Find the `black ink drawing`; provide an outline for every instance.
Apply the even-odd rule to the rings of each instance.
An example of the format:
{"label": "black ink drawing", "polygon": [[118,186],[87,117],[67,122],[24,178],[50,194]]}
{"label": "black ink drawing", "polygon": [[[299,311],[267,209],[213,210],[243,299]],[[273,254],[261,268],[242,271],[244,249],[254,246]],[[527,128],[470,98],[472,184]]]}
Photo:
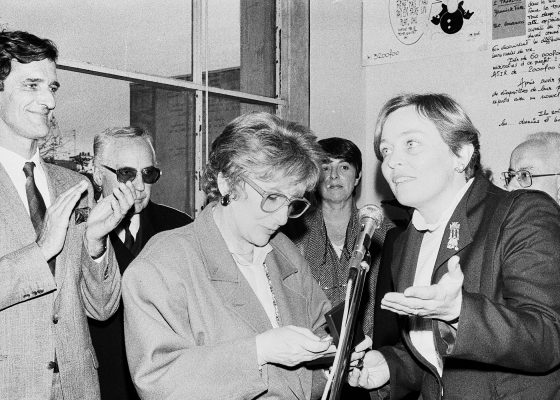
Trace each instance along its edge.
{"label": "black ink drawing", "polygon": [[440,25],[441,29],[447,34],[454,34],[460,31],[463,25],[464,19],[468,20],[474,13],[463,8],[464,1],[459,1],[457,9],[453,13],[449,12],[446,4],[442,4],[442,9],[439,14],[432,17],[431,22],[435,25]]}

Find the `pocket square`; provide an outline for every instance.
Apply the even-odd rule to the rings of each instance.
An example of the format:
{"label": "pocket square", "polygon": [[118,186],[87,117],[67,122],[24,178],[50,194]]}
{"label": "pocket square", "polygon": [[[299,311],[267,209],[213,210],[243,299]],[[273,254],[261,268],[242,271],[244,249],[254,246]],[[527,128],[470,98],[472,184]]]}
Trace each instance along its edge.
{"label": "pocket square", "polygon": [[87,221],[90,211],[90,207],[84,207],[80,208],[76,208],[75,211],[75,223],[78,224]]}

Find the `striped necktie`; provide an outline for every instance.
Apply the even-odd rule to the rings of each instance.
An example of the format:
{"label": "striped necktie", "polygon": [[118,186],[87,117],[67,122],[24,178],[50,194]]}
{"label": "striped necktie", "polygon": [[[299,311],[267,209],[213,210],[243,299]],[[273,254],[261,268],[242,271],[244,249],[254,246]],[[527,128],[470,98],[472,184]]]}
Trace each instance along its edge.
{"label": "striped necktie", "polygon": [[26,162],[23,168],[24,173],[26,177],[26,181],[25,186],[31,220],[37,235],[37,237],[40,235],[42,228],[44,216],[46,211],[46,207],[43,199],[35,183],[34,174],[35,162]]}
{"label": "striped necktie", "polygon": [[[38,238],[42,230],[44,218],[46,211],[45,203],[42,196],[35,183],[34,174],[35,162],[26,162],[23,168],[24,173],[26,177],[26,181],[25,186],[31,221],[35,230],[37,236]],[[48,262],[53,277],[55,273],[55,257]]]}

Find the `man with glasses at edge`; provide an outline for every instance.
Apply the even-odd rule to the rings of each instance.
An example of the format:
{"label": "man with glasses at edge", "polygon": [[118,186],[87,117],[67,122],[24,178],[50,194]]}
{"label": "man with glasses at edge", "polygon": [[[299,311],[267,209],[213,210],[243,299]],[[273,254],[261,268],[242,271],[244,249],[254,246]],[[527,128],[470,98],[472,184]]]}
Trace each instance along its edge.
{"label": "man with glasses at edge", "polygon": [[111,197],[94,205],[92,187],[84,176],[56,165],[45,163],[40,156],[38,143],[48,135],[59,86],[56,69],[57,49],[52,42],[22,31],[5,31],[0,33],[0,399],[60,400],[65,399],[98,400],[99,396],[96,359],[89,335],[86,316],[100,320],[109,318],[119,307],[121,280],[111,247],[107,242],[107,234],[118,225],[135,201],[135,194],[130,183],[116,185]]}
{"label": "man with glasses at edge", "polygon": [[[156,157],[150,133],[140,128],[132,127],[118,127],[106,130],[94,137],[94,182],[103,197],[111,196],[114,187],[125,182],[131,182],[136,194],[136,200],[134,205],[118,227],[111,232],[109,236],[122,274],[152,236],[159,232],[180,227],[193,221],[187,214],[170,207],[150,202],[152,185],[156,183],[161,175],[160,169],[156,167]],[[138,399],[128,369],[124,345],[123,312],[122,307],[107,321],[89,320],[92,341],[99,361],[99,376],[102,400],[112,399],[119,400]]]}
{"label": "man with glasses at edge", "polygon": [[560,204],[560,132],[538,132],[528,136],[526,140],[520,144],[513,150],[510,160],[509,171],[501,173],[507,189],[512,190],[529,188],[542,191],[550,195],[556,202]]}

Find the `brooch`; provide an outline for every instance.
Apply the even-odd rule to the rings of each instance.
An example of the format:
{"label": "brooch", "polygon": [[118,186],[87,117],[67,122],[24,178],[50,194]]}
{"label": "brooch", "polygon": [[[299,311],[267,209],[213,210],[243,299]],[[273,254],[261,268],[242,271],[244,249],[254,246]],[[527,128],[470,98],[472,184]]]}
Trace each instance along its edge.
{"label": "brooch", "polygon": [[460,224],[457,222],[452,222],[449,227],[450,231],[449,240],[448,238],[447,248],[450,249],[458,250],[459,234]]}

